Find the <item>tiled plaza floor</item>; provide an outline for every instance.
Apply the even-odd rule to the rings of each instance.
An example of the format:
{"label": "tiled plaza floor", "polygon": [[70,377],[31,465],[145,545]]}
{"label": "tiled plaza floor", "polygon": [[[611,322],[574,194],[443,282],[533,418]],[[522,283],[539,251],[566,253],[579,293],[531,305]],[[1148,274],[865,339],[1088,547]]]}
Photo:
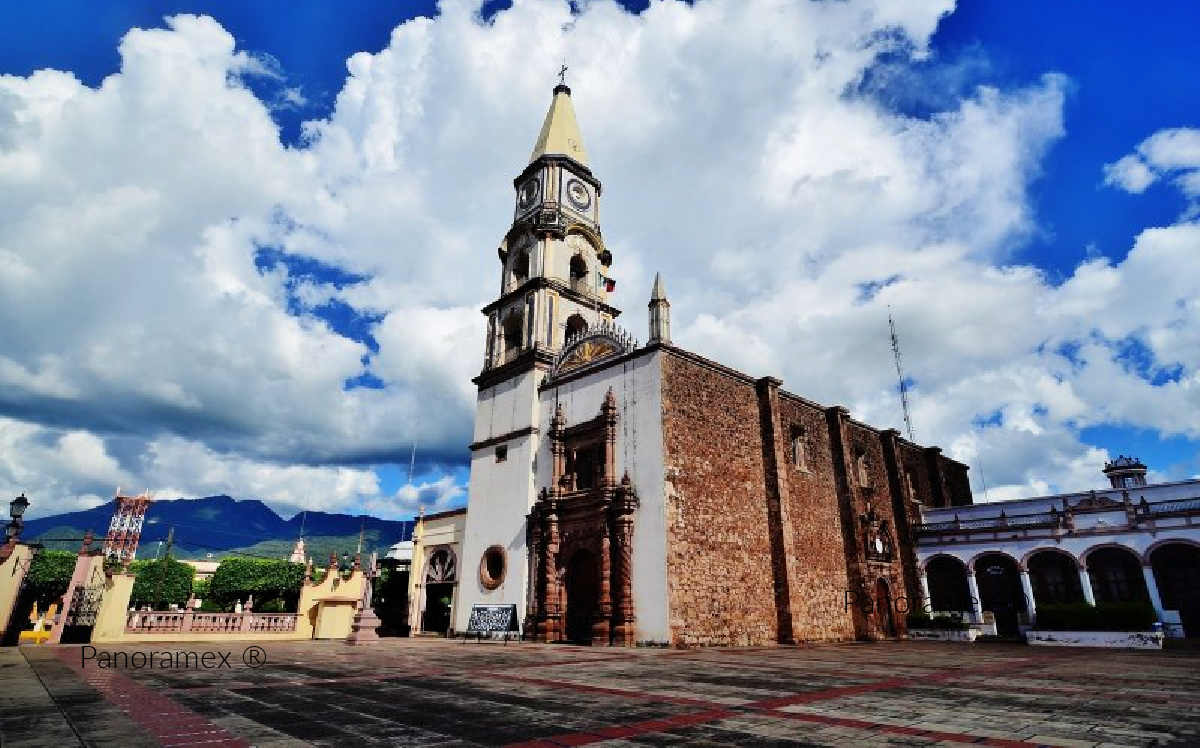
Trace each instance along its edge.
{"label": "tiled plaza floor", "polygon": [[99,647],[97,653],[202,652],[226,653],[228,668],[153,668],[102,668],[79,647],[0,649],[0,745],[376,746],[572,745],[845,746],[1200,746],[1200,653],[1053,649],[1006,645],[907,642],[768,649],[634,650],[396,638],[360,648],[332,642],[264,644],[265,665],[252,669],[242,662],[245,644]]}

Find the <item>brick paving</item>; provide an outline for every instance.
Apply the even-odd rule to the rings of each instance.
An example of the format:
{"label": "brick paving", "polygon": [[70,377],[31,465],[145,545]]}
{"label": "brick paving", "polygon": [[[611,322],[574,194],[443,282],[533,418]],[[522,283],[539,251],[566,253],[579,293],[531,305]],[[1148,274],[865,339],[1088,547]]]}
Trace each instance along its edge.
{"label": "brick paving", "polygon": [[229,746],[379,745],[478,746],[662,745],[755,746],[1200,746],[1200,651],[1046,650],[1020,646],[910,642],[783,648],[673,650],[585,648],[531,644],[468,643],[431,639],[396,639],[358,648],[331,641],[263,644],[266,664],[252,669],[241,661],[246,644],[97,647],[103,652],[145,655],[161,651],[226,652],[229,668],[100,668],[96,659],[83,663],[81,647],[0,649],[0,745]]}

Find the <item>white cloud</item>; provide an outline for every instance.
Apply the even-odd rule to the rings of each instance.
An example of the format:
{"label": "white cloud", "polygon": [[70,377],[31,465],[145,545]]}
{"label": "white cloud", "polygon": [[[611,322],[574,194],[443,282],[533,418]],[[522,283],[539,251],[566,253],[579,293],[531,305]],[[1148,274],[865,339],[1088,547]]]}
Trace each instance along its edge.
{"label": "white cloud", "polygon": [[1135,194],[1141,193],[1152,184],[1160,179],[1171,178],[1175,186],[1192,201],[1184,219],[1195,217],[1196,201],[1200,200],[1200,129],[1190,128],[1173,128],[1159,131],[1144,140],[1136,147],[1135,151],[1104,167],[1105,183]]}
{"label": "white cloud", "polygon": [[[55,70],[0,78],[0,409],[0,489],[30,490],[58,509],[107,496],[116,482],[186,495],[221,492],[316,509],[367,507],[390,514],[462,501],[461,486],[446,476],[386,497],[369,464],[406,461],[414,440],[423,461],[462,462],[470,432],[473,377],[482,362],[484,319],[477,311],[499,287],[495,247],[511,221],[511,179],[524,165],[564,55],[589,155],[604,186],[604,221],[627,328],[645,338],[645,302],[655,270],[664,271],[679,343],[757,375],[782,374],[787,388],[886,426],[899,422],[886,325],[888,304],[900,323],[920,439],[982,458],[990,483],[1009,489],[1095,483],[1088,467],[1104,456],[1078,438],[1083,424],[1131,424],[1199,438],[1195,231],[1187,222],[1144,233],[1123,262],[1094,257],[1056,287],[1036,267],[1012,264],[1013,250],[1038,231],[1027,192],[1047,148],[1063,135],[1064,78],[1052,74],[1019,88],[984,87],[944,96],[944,110],[925,118],[906,116],[860,85],[883,54],[889,66],[927,58],[928,39],[951,2],[796,3],[785,0],[664,1],[633,17],[610,2],[591,2],[574,15],[563,0],[521,0],[482,25],[476,1],[443,1],[440,17],[403,23],[384,50],[354,54],[333,112],[307,125],[302,146],[282,146],[270,108],[299,102],[300,91],[261,101],[241,82],[248,75],[281,75],[271,58],[240,49],[216,20],[178,15],[163,29],[129,31],[121,43],[122,69],[93,89]],[[1135,192],[1166,176],[1195,197],[1194,130],[1157,133],[1105,172],[1110,183]],[[296,253],[362,279],[336,285],[255,264],[258,247]],[[311,311],[330,302],[383,318],[373,330],[379,351],[339,334]],[[343,387],[364,371],[363,357],[384,389]],[[971,423],[998,411],[1003,423],[980,430]]]}

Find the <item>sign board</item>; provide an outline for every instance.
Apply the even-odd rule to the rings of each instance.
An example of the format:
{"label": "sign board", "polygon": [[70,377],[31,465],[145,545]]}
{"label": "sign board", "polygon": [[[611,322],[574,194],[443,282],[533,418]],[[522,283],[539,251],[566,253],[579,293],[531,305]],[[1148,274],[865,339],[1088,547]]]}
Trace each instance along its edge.
{"label": "sign board", "polygon": [[518,620],[516,604],[473,604],[466,632],[467,635],[474,634],[484,635],[499,634],[506,634],[520,631]]}

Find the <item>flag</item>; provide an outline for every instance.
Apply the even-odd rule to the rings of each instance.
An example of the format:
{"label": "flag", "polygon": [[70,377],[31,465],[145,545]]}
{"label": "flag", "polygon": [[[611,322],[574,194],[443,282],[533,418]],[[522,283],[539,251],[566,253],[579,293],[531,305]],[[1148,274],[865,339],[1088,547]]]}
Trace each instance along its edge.
{"label": "flag", "polygon": [[613,279],[598,273],[601,285],[603,286],[605,291],[610,293],[616,290],[616,281]]}

